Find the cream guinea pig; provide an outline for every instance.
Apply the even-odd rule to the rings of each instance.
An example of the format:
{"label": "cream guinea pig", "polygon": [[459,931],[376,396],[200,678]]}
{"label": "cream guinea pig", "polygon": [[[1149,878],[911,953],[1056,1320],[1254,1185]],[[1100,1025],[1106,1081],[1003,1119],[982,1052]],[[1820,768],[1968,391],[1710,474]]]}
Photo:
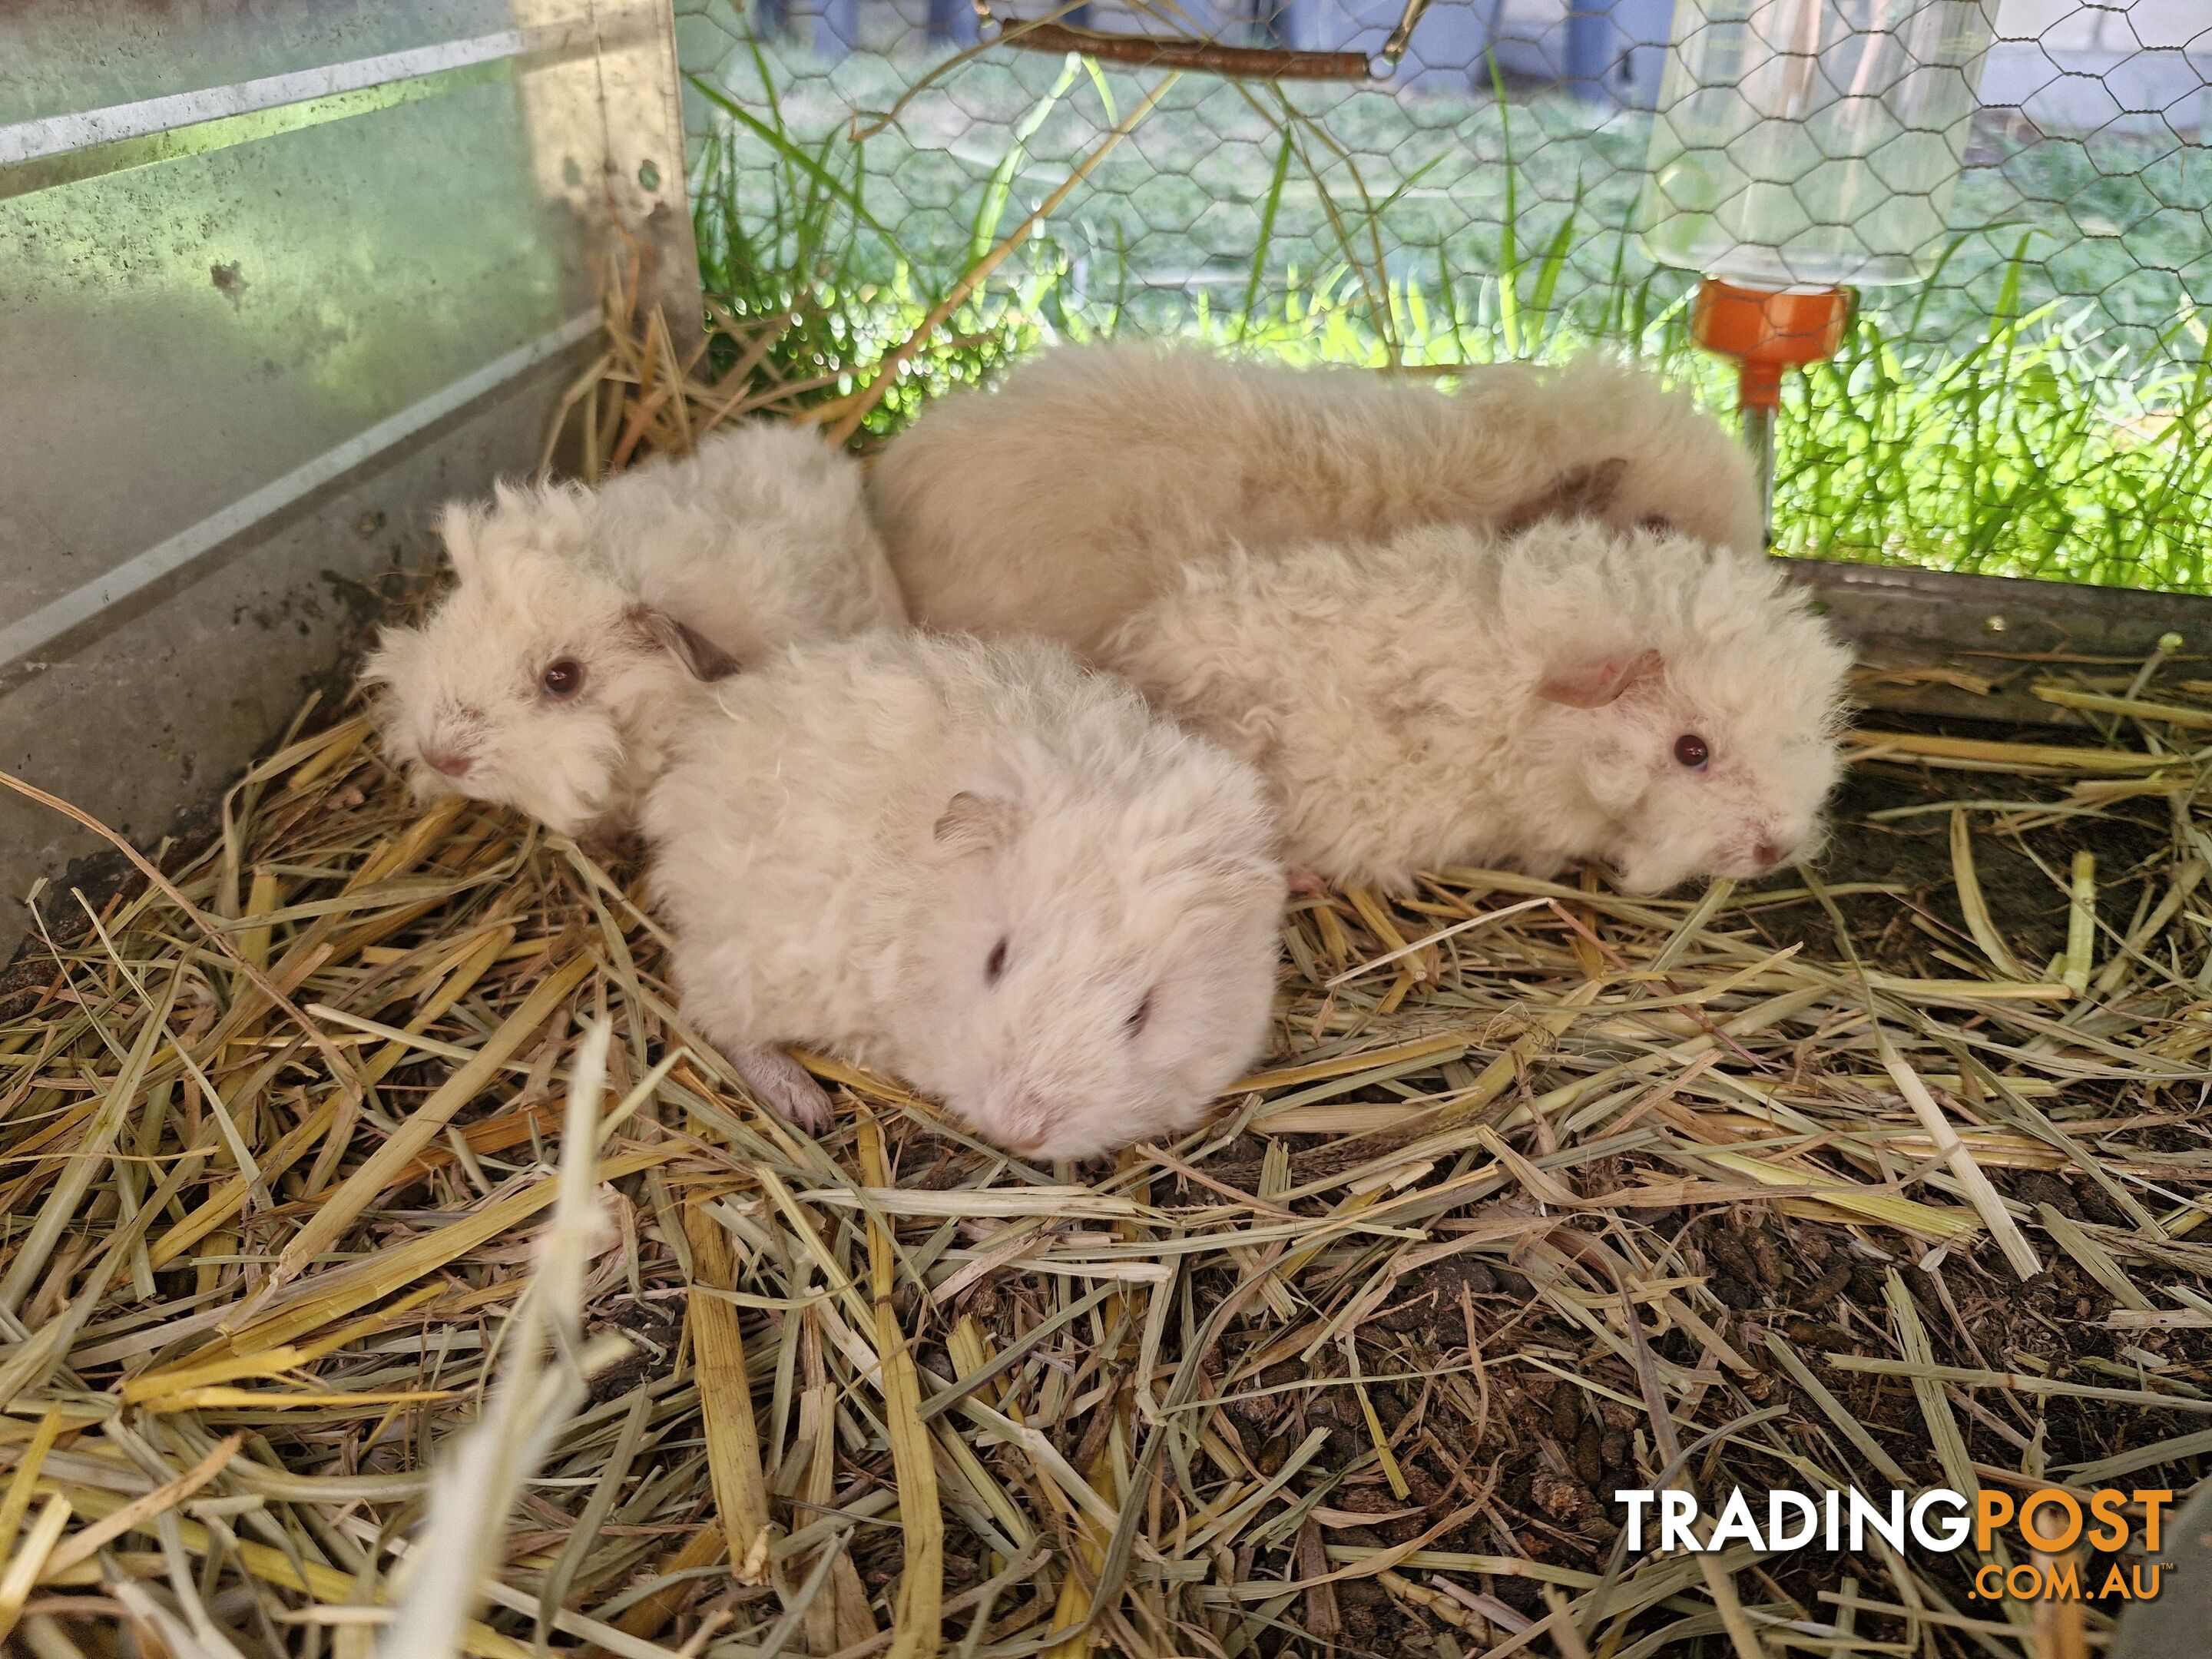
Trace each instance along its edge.
{"label": "cream guinea pig", "polygon": [[810,431],[757,422],[707,435],[689,457],[656,459],[615,477],[595,492],[575,483],[499,488],[492,504],[453,506],[441,526],[459,580],[422,626],[387,628],[362,675],[381,692],[375,712],[388,750],[422,795],[455,793],[515,806],[564,835],[626,823],[662,763],[672,732],[705,695],[702,684],[786,643],[904,625],[903,606],[863,501],[858,463]]}
{"label": "cream guinea pig", "polygon": [[1079,1158],[1191,1127],[1267,1043],[1285,884],[1263,782],[1247,764],[1152,713],[1134,693],[1044,642],[884,634],[793,648],[714,688],[715,709],[687,723],[641,811],[655,902],[674,939],[672,963],[684,1017],[789,1117],[820,1127],[827,1103],[775,1045],[817,1047],[903,1076],[990,1139],[1028,1158]]}
{"label": "cream guinea pig", "polygon": [[933,628],[1052,637],[1091,657],[1109,631],[1166,585],[1178,564],[1235,541],[1256,556],[1315,541],[1378,540],[1424,524],[1454,523],[1511,529],[1548,517],[1595,515],[1619,528],[1650,523],[1752,556],[1765,550],[1764,521],[1752,467],[1738,442],[1688,398],[1646,374],[1595,354],[1556,370],[1513,363],[1468,369],[1455,394],[1344,368],[1305,369],[1233,361],[1196,349],[1110,345],[1057,348],[1014,368],[994,388],[954,392],[932,406],[884,452],[869,483],[869,497],[915,621]]}
{"label": "cream guinea pig", "polygon": [[1606,860],[1631,891],[1656,892],[1696,876],[1753,877],[1809,854],[1820,839],[1821,805],[1840,772],[1836,738],[1850,655],[1778,567],[1674,535],[1583,521],[1541,522],[1508,538],[1452,526],[1410,531],[1385,544],[1320,544],[1263,557],[1237,550],[1199,561],[1107,640],[1099,655],[1172,714],[1257,764],[1276,791],[1291,866],[1332,878],[1403,890],[1418,871],[1466,862],[1548,875],[1577,859]]}

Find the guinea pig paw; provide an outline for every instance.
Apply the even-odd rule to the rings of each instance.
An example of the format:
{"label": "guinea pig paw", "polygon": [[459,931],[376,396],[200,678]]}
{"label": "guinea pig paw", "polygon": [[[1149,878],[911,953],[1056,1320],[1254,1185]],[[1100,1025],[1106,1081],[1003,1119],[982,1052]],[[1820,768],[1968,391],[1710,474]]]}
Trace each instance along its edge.
{"label": "guinea pig paw", "polygon": [[1290,871],[1287,878],[1287,884],[1290,893],[1294,896],[1304,896],[1320,893],[1326,890],[1328,884],[1326,878],[1314,871],[1300,869]]}
{"label": "guinea pig paw", "polygon": [[814,1136],[828,1132],[833,1119],[831,1100],[814,1078],[781,1048],[764,1047],[726,1052],[726,1057],[758,1099],[787,1121]]}

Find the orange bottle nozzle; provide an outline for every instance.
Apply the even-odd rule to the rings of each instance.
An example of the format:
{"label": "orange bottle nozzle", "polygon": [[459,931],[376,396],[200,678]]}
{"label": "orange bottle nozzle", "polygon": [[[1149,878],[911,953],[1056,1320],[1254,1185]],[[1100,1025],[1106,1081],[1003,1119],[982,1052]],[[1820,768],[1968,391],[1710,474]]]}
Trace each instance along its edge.
{"label": "orange bottle nozzle", "polygon": [[1840,288],[1808,291],[1778,291],[1741,287],[1718,277],[1705,276],[1699,286],[1692,317],[1692,336],[1699,344],[1739,360],[1741,401],[1745,409],[1778,409],[1783,369],[1824,359],[1839,348],[1849,313],[1849,295]]}

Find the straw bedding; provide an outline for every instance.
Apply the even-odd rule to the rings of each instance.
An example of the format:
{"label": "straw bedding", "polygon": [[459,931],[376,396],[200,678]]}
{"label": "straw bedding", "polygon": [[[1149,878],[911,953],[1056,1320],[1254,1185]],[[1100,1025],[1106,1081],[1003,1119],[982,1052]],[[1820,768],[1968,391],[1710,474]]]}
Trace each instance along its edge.
{"label": "straw bedding", "polygon": [[[1355,890],[1301,898],[1290,914],[1276,1053],[1204,1133],[1081,1169],[1025,1169],[963,1136],[891,1082],[821,1061],[842,1112],[819,1145],[769,1117],[675,1014],[635,865],[466,803],[413,807],[353,712],[314,710],[228,798],[220,833],[98,901],[47,896],[50,934],[10,970],[0,1036],[0,1622],[33,1654],[368,1655],[404,1583],[428,1474],[493,1389],[568,1141],[562,1118],[586,1024],[611,1026],[596,1149],[607,1220],[580,1271],[589,1384],[510,1516],[465,1651],[743,1655],[1658,1654],[1780,1650],[2079,1655],[2102,1609],[2012,1621],[1944,1558],[1626,1554],[1610,1492],[1686,1479],[1714,1504],[1731,1487],[2186,1485],[2212,1424],[2212,1235],[2200,1242],[2212,1007],[2205,817],[2193,803],[2212,707],[2135,703],[2128,669],[2074,668],[2059,690],[2128,704],[2053,742],[1867,732],[1823,876],[1656,902],[1482,871],[1446,870],[1395,904]],[[629,346],[583,386],[599,454],[732,395],[680,379]]]}

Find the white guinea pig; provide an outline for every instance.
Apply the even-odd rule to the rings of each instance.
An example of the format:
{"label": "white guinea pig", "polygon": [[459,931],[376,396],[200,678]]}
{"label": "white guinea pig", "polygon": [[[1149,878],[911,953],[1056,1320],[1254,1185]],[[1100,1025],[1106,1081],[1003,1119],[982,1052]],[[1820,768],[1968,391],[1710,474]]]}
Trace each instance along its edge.
{"label": "white guinea pig", "polygon": [[702,697],[702,684],[786,643],[904,624],[903,607],[863,501],[858,464],[811,432],[760,423],[708,435],[690,457],[649,461],[592,491],[574,483],[499,489],[491,505],[451,507],[441,526],[459,580],[422,626],[386,629],[362,678],[383,690],[377,712],[387,748],[422,795],[453,792],[516,806],[566,835],[630,817],[676,725]]}
{"label": "white guinea pig", "polygon": [[1457,523],[1511,529],[1546,517],[1594,514],[1619,527],[1658,524],[1748,556],[1764,550],[1764,525],[1753,472],[1741,446],[1690,400],[1646,374],[1597,355],[1555,370],[1511,364],[1468,369],[1456,394],[1347,368],[1302,369],[1229,360],[1200,351],[1121,345],[1055,349],[1012,370],[995,389],[955,393],[935,404],[885,450],[869,482],[870,498],[915,622],[988,635],[1036,633],[1092,655],[1105,634],[1165,585],[1178,564],[1234,541],[1257,555],[1316,541],[1377,540],[1426,523]]}
{"label": "white guinea pig", "polygon": [[988,1138],[1027,1157],[1075,1158],[1188,1127],[1262,1049],[1268,1034],[1285,884],[1263,783],[1248,765],[1152,713],[1135,694],[1045,643],[884,634],[799,647],[716,687],[716,710],[686,725],[673,763],[650,790],[640,820],[652,852],[651,886],[674,939],[672,965],[684,1017],[757,1084],[765,1046],[786,1042],[823,1048],[904,1076]]}
{"label": "white guinea pig", "polygon": [[1318,545],[1262,559],[1237,550],[1200,562],[1109,639],[1101,657],[1175,714],[1257,763],[1279,795],[1290,863],[1332,878],[1403,890],[1417,871],[1468,861],[1548,875],[1579,858],[1608,860],[1629,890],[1655,893],[1696,875],[1751,878],[1808,854],[1819,840],[1822,803],[1839,773],[1835,739],[1850,655],[1778,568],[1677,536],[1583,522],[1540,523],[1511,538],[1434,526],[1380,544]]}

